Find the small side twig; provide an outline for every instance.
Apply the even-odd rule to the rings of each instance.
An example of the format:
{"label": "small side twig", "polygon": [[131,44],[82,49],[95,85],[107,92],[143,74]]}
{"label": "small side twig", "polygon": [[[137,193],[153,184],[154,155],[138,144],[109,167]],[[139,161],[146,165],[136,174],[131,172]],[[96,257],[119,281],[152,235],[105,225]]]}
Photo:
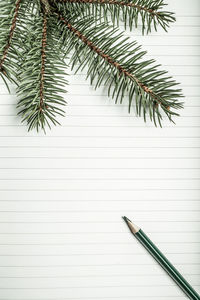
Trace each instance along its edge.
{"label": "small side twig", "polygon": [[160,14],[155,10],[148,8],[144,6],[138,5],[134,3],[130,2],[114,0],[59,0],[57,1],[68,3],[66,2],[73,3],[84,3],[93,4],[97,4],[104,5],[102,4],[115,5],[121,6],[132,7],[138,9],[140,11],[144,11],[148,13],[153,16],[158,15]]}
{"label": "small side twig", "polygon": [[45,13],[48,13],[46,14],[50,13],[51,8],[48,0],[40,0],[42,4],[42,6],[44,9]]}

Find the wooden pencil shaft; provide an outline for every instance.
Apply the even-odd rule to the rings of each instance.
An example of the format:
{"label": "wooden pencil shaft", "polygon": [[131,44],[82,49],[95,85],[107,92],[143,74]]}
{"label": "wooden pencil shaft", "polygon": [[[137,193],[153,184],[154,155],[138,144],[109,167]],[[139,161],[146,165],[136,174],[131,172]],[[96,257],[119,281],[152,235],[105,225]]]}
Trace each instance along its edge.
{"label": "wooden pencil shaft", "polygon": [[134,234],[135,236],[140,242],[162,267],[179,286],[188,297],[193,300],[200,300],[200,296],[198,294],[192,287],[184,278],[178,271],[162,253],[152,242],[144,232],[140,229],[137,233]]}

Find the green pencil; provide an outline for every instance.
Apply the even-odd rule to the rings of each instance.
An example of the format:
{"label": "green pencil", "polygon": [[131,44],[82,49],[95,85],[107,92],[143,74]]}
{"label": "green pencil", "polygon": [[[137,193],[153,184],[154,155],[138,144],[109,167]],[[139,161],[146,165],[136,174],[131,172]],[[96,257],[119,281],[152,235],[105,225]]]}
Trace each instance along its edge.
{"label": "green pencil", "polygon": [[128,226],[131,232],[147,250],[162,267],[168,274],[177,284],[190,299],[195,300],[200,300],[200,296],[198,294],[192,287],[183,277],[177,270],[169,261],[160,251],[147,236],[140,228],[131,222],[128,218],[124,216],[123,218]]}

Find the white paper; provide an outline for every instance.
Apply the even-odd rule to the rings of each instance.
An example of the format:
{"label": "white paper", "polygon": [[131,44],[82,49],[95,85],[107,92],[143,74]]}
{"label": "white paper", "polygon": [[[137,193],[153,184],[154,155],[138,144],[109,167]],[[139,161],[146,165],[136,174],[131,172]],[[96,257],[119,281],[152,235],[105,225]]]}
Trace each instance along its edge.
{"label": "white paper", "polygon": [[200,207],[199,203],[200,193],[200,106],[199,102],[200,88],[199,84],[200,76],[200,0],[168,0],[169,5],[168,9],[176,12],[177,22],[170,27],[168,34],[161,30],[148,36],[142,36],[138,31],[126,34],[138,40],[148,52],[148,58],[155,58],[181,85],[185,98],[185,109],[180,111],[181,117],[176,119],[176,126],[164,121],[164,128],[156,128],[149,122],[145,125],[142,118],[135,117],[134,112],[128,115],[126,103],[115,105],[113,100],[106,97],[106,89],[102,88],[95,91],[85,79],[85,72],[70,76],[67,97],[68,105],[66,109],[66,118],[61,119],[62,127],[54,128],[45,135],[27,131],[26,126],[20,123],[20,118],[16,116],[16,101],[15,90],[9,95],[2,81],[0,87],[0,168],[0,300],[70,300],[74,299],[87,300],[120,300],[137,299],[182,300],[187,298],[176,285],[130,233],[121,216],[125,215],[142,228],[196,290],[200,292],[199,276],[200,272],[200,229],[199,225]]}

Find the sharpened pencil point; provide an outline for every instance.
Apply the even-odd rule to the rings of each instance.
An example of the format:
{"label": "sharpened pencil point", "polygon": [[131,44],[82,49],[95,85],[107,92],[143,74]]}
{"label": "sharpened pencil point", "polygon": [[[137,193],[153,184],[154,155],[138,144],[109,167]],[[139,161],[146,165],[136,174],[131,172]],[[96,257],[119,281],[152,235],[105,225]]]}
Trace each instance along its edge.
{"label": "sharpened pencil point", "polygon": [[131,232],[131,233],[136,234],[140,229],[138,226],[133,223],[132,224],[132,220],[131,222],[126,216],[121,217],[123,218],[129,228]]}
{"label": "sharpened pencil point", "polygon": [[131,222],[132,221],[125,216],[123,216],[123,218],[126,222],[127,221]]}

